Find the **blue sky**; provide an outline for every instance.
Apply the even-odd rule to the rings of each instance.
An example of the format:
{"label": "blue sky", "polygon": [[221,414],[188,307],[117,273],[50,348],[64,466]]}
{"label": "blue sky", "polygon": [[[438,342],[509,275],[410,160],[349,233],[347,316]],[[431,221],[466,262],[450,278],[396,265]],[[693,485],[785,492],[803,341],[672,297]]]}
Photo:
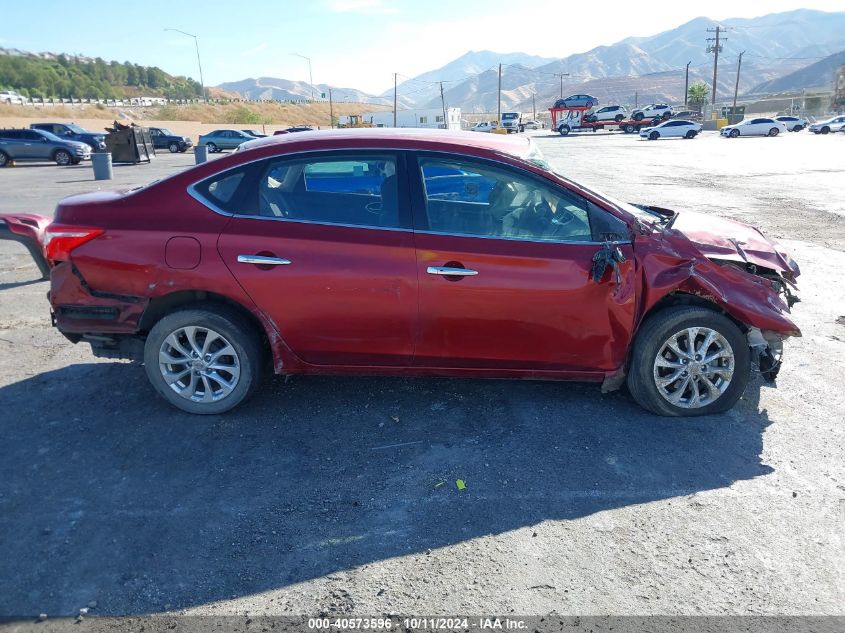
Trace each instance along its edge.
{"label": "blue sky", "polygon": [[569,29],[561,12],[579,11],[590,2],[493,0],[245,0],[152,0],[125,4],[99,0],[28,0],[24,2],[0,1],[0,46],[27,50],[74,53],[158,66],[170,73],[198,77],[193,39],[163,29],[175,28],[199,35],[204,75],[207,86],[261,75],[308,81],[308,63],[291,52],[311,57],[314,82],[380,93],[391,86],[393,71],[409,77],[439,67],[469,50],[517,51],[550,57],[561,57],[632,36],[650,35],[671,28],[703,14],[713,18],[750,17],[802,7],[830,11],[843,10],[843,0],[743,0],[725,9],[723,3],[668,2],[668,10],[631,11],[632,1],[603,0],[600,20],[576,18]]}

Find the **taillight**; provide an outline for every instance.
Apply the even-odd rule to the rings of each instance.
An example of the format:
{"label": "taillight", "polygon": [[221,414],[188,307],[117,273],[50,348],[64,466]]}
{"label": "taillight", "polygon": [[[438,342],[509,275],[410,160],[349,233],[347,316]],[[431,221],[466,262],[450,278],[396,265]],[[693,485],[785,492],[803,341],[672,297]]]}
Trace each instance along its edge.
{"label": "taillight", "polygon": [[72,250],[88,242],[104,233],[104,229],[100,228],[86,227],[70,225],[50,224],[45,231],[44,244],[47,258],[52,261],[67,261]]}

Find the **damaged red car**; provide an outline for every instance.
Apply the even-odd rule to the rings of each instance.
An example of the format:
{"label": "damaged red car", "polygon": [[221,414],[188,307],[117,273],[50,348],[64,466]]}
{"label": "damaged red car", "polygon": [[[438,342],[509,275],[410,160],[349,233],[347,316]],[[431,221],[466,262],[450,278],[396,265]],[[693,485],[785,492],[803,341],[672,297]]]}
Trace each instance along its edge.
{"label": "damaged red car", "polygon": [[773,380],[779,369],[784,338],[801,335],[789,315],[799,268],[784,251],[753,228],[716,217],[620,202],[556,174],[529,139],[442,131],[364,129],[306,132],[249,141],[234,153],[133,191],[77,195],[60,201],[51,224],[37,216],[8,216],[0,226],[0,234],[29,244],[50,266],[53,324],[71,341],[89,343],[96,355],[142,359],[152,386],[173,405],[190,413],[215,414],[232,409],[256,390],[262,372],[271,367],[278,374],[386,374],[596,381],[607,391],[626,385],[635,400],[651,412],[672,417],[723,412],[740,398],[754,369]]}

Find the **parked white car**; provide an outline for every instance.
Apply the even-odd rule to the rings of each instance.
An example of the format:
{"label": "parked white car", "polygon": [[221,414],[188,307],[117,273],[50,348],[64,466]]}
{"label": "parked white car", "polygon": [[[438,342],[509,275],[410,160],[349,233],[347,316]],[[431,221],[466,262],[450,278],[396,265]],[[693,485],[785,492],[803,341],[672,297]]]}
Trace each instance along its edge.
{"label": "parked white car", "polygon": [[499,126],[495,123],[491,122],[479,122],[470,128],[470,131],[481,132],[493,132],[491,131]]}
{"label": "parked white car", "polygon": [[702,124],[694,121],[673,119],[659,124],[659,125],[642,128],[639,133],[641,138],[645,138],[651,140],[656,140],[660,138],[680,138],[693,139],[702,129]]}
{"label": "parked white car", "polygon": [[15,91],[10,90],[8,91],[0,91],[0,103],[16,105],[22,105],[24,102],[24,97]]}
{"label": "parked white car", "polygon": [[534,130],[543,129],[545,124],[540,121],[532,120],[525,120],[520,124],[521,130],[529,129]]}
{"label": "parked white car", "polygon": [[787,130],[791,132],[797,132],[802,130],[809,124],[805,119],[798,117],[787,115],[775,117],[775,120],[782,122],[787,126]]}
{"label": "parked white car", "polygon": [[599,121],[621,121],[627,117],[627,110],[624,106],[618,105],[608,105],[590,113],[594,120]]}
{"label": "parked white car", "polygon": [[845,115],[840,115],[826,120],[814,123],[809,126],[809,130],[817,134],[827,134],[835,130],[845,123]]}
{"label": "parked white car", "polygon": [[736,124],[723,127],[720,131],[721,135],[726,137],[733,138],[740,136],[776,136],[782,132],[786,132],[787,128],[785,123],[769,118],[755,118],[753,119],[745,119]]}
{"label": "parked white car", "polygon": [[660,118],[667,119],[673,116],[674,112],[671,106],[664,104],[652,104],[643,108],[633,110],[631,115],[634,120],[640,121],[644,119],[651,119]]}

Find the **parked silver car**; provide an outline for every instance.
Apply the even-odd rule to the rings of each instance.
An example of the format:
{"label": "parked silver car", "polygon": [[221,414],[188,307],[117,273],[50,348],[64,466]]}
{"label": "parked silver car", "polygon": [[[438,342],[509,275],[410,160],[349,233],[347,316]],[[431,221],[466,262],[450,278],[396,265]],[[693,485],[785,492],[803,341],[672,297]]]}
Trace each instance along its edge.
{"label": "parked silver car", "polygon": [[62,139],[49,132],[41,130],[23,129],[1,129],[0,134],[0,167],[6,166],[13,161],[52,161],[61,166],[77,164],[82,160],[91,159],[91,147],[87,144],[82,142]]}

